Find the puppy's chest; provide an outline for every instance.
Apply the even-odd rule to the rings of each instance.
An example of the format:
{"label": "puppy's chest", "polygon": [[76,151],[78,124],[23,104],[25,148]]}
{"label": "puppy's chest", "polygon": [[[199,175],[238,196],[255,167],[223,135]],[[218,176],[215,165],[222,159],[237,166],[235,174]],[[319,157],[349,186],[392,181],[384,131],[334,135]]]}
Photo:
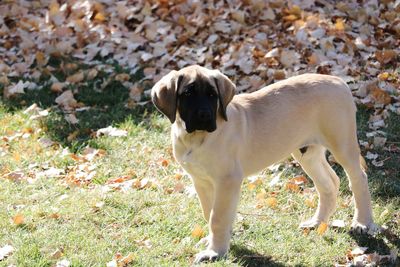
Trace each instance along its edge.
{"label": "puppy's chest", "polygon": [[204,177],[213,175],[209,172],[212,170],[212,164],[210,164],[210,158],[204,149],[200,147],[183,147],[178,146],[174,147],[175,153],[175,158],[179,163],[190,175],[195,176],[200,176]]}

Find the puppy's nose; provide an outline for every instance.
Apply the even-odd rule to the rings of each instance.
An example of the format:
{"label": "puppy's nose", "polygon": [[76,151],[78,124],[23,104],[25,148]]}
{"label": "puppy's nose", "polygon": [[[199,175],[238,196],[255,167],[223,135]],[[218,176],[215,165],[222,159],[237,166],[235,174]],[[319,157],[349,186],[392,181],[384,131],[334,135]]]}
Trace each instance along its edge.
{"label": "puppy's nose", "polygon": [[202,109],[198,110],[198,118],[199,120],[204,122],[207,121],[211,120],[211,112],[209,110],[205,109]]}

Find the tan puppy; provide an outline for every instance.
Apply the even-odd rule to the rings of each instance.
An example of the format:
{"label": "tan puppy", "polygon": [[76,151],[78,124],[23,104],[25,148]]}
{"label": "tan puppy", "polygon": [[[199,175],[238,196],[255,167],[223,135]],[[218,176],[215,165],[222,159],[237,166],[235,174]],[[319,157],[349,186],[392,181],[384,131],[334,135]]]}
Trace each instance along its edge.
{"label": "tan puppy", "polygon": [[171,132],[174,156],[181,165],[191,176],[202,207],[204,216],[209,224],[208,248],[197,254],[195,262],[214,259],[225,255],[228,251],[232,227],[240,194],[240,187],[244,177],[259,172],[264,168],[291,155],[296,159],[313,181],[319,194],[319,203],[315,215],[310,219],[301,223],[301,227],[314,227],[322,222],[326,222],[334,211],[339,187],[339,179],[324,157],[327,148],[348,174],[355,201],[355,213],[352,228],[358,231],[376,230],[377,226],[373,223],[370,194],[368,189],[367,178],[360,165],[360,152],[356,132],[356,108],[349,87],[339,78],[326,75],[306,74],[287,79],[268,86],[256,92],[234,96],[235,86],[226,76],[216,70],[211,70],[198,66],[190,66],[177,71],[172,71],[155,84],[152,90],[152,100],[156,107],[169,118],[173,124]]}

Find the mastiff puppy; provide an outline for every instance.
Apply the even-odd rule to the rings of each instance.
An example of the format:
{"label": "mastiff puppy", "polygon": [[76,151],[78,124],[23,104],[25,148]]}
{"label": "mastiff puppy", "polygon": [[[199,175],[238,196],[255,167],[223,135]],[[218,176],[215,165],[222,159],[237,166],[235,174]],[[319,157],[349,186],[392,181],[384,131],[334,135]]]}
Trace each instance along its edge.
{"label": "mastiff puppy", "polygon": [[240,189],[243,178],[260,171],[268,166],[292,155],[300,164],[313,181],[319,194],[319,204],[314,216],[300,224],[301,227],[314,228],[322,222],[327,222],[335,209],[339,185],[339,178],[327,162],[325,154],[328,149],[346,171],[354,197],[355,211],[352,228],[358,232],[374,231],[379,228],[372,222],[371,199],[367,182],[367,177],[362,167],[363,160],[360,154],[356,131],[356,108],[349,87],[339,78],[327,75],[311,74],[300,75],[270,85],[255,92],[235,95],[235,85],[221,72],[194,65],[176,71],[172,71],[155,84],[151,92],[153,104],[173,123],[171,133],[174,157],[191,177],[198,195],[205,218],[209,225],[209,234],[206,238],[207,248],[196,255],[195,262],[214,259],[225,255],[228,250],[232,228],[240,193]]}

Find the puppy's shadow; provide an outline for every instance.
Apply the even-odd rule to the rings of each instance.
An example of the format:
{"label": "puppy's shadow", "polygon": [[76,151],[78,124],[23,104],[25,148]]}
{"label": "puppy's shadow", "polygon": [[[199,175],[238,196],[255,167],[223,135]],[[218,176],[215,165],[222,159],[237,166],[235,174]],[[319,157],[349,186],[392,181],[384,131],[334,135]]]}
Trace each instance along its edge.
{"label": "puppy's shadow", "polygon": [[230,249],[231,253],[234,256],[235,260],[233,261],[241,266],[250,267],[259,267],[268,266],[277,267],[281,267],[285,266],[284,264],[280,263],[274,261],[271,256],[265,255],[263,255],[257,252],[251,250],[241,245],[237,244],[233,244]]}

